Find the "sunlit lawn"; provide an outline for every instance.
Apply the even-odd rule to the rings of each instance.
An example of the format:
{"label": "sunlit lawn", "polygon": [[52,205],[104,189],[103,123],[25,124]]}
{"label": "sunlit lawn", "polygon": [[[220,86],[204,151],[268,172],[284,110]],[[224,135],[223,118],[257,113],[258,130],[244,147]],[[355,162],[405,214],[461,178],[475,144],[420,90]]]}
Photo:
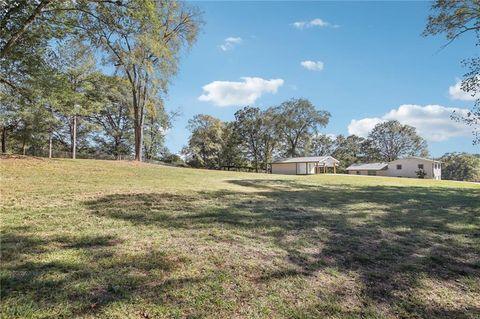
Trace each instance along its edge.
{"label": "sunlit lawn", "polygon": [[468,183],[333,175],[289,176],[196,170],[123,162],[11,158],[0,160],[1,186],[1,318],[53,318],[92,317],[115,318],[434,318],[480,318],[480,186]]}

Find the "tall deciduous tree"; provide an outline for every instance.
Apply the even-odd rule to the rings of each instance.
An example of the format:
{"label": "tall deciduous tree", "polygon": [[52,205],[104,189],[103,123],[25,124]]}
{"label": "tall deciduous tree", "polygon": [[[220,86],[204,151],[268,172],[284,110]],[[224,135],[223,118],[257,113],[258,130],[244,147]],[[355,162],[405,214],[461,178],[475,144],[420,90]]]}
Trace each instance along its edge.
{"label": "tall deciduous tree", "polygon": [[342,135],[338,135],[334,142],[334,150],[332,156],[340,161],[340,171],[344,170],[347,167],[362,160],[363,156],[362,150],[362,146],[366,139],[355,135],[350,135],[346,137]]}
{"label": "tall deciduous tree", "polygon": [[241,138],[240,137],[240,142],[245,145],[249,157],[252,161],[255,171],[258,172],[261,155],[261,149],[262,147],[264,134],[263,129],[263,124],[264,120],[262,116],[262,112],[259,108],[247,106],[235,113],[235,129]]}
{"label": "tall deciduous tree", "polygon": [[279,128],[279,124],[276,120],[275,112],[273,108],[269,108],[262,112],[262,133],[261,156],[263,163],[263,168],[266,172],[268,169],[268,165],[276,154],[276,150],[278,146],[279,139],[280,133]]}
{"label": "tall deciduous tree", "polygon": [[397,159],[403,156],[414,156],[428,156],[427,144],[425,140],[416,133],[416,129],[408,125],[403,125],[397,121],[387,121],[376,125],[368,136],[368,140],[372,148],[378,152],[381,160],[389,162]]}
{"label": "tall deciduous tree", "polygon": [[164,143],[167,130],[171,127],[172,118],[174,114],[169,114],[165,111],[164,106],[161,100],[155,102],[153,101],[147,105],[148,110],[146,117],[144,132],[145,136],[143,146],[144,144],[144,155],[146,159],[151,159],[160,158],[162,154],[161,153],[165,151]]}
{"label": "tall deciduous tree", "polygon": [[247,166],[248,160],[245,154],[245,149],[243,141],[243,137],[239,134],[235,127],[235,122],[228,122],[224,124],[222,139],[222,148],[221,153],[222,165],[238,167]]}
{"label": "tall deciduous tree", "polygon": [[276,118],[277,123],[286,147],[285,155],[292,157],[300,155],[305,155],[307,145],[312,135],[316,134],[319,128],[327,125],[330,117],[330,113],[322,110],[317,110],[313,104],[308,99],[293,99],[283,102],[281,105],[275,108]]}
{"label": "tall deciduous tree", "polygon": [[87,13],[81,15],[79,24],[85,25],[86,33],[94,44],[105,51],[109,58],[125,75],[129,82],[133,109],[133,121],[135,140],[135,160],[142,160],[144,125],[145,115],[147,111],[147,105],[157,98],[154,94],[159,91],[166,92],[169,80],[176,73],[182,47],[190,47],[196,39],[201,22],[198,10],[190,5],[174,0],[131,0],[120,6],[114,6],[99,4],[94,15]]}
{"label": "tall deciduous tree", "polygon": [[88,116],[97,111],[102,105],[96,99],[92,99],[90,95],[97,96],[96,92],[93,92],[95,87],[94,85],[95,77],[100,76],[96,71],[94,56],[90,49],[80,41],[71,40],[60,44],[57,56],[57,66],[59,74],[63,84],[60,95],[61,103],[61,108],[57,111],[67,118],[72,156],[75,160],[77,147],[77,130],[82,118]]}
{"label": "tall deciduous tree", "polygon": [[315,156],[331,156],[335,148],[335,139],[334,139],[327,135],[323,134],[320,134],[313,136],[309,146],[310,154],[314,155]]}
{"label": "tall deciduous tree", "polygon": [[221,154],[224,141],[223,135],[225,124],[214,116],[200,114],[193,117],[189,122],[187,128],[191,131],[191,135],[189,139],[188,145],[183,152],[188,158],[189,163],[194,166],[212,168],[220,168],[222,164]]}
{"label": "tall deciduous tree", "polygon": [[97,95],[96,100],[102,103],[103,107],[89,117],[90,121],[96,124],[100,127],[101,133],[95,136],[95,140],[103,151],[118,158],[119,156],[130,154],[132,150],[131,144],[133,143],[133,130],[131,118],[131,103],[129,87],[125,79],[117,76],[104,76],[97,77],[93,83],[95,87],[94,91]]}
{"label": "tall deciduous tree", "polygon": [[13,71],[18,71],[16,75],[30,76],[37,68],[42,66],[42,51],[48,46],[48,42],[54,38],[60,39],[67,35],[75,33],[84,28],[84,21],[78,21],[79,14],[87,14],[93,19],[99,18],[96,12],[121,6],[128,0],[78,0],[74,1],[60,0],[25,0],[7,1],[0,1],[0,61],[17,67],[7,72],[2,68],[0,72],[0,83],[19,89],[23,88],[22,83],[14,82],[8,79]]}
{"label": "tall deciduous tree", "polygon": [[[476,36],[476,46],[480,46],[480,2],[477,0],[436,0],[432,5],[432,13],[428,18],[428,22],[423,34],[424,36],[445,34],[448,41],[445,46],[451,43],[464,34],[468,32],[473,32]],[[454,120],[461,121],[473,128],[473,144],[480,143],[480,56],[476,56],[462,61],[462,63],[470,70],[465,74],[461,85],[461,89],[477,99],[475,104],[467,115],[463,116],[455,113],[451,116]]]}

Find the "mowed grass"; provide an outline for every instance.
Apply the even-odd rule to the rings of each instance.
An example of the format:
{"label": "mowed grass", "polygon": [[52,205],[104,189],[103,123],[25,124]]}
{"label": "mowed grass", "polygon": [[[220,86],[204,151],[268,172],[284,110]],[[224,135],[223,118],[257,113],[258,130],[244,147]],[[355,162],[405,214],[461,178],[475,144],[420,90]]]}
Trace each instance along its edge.
{"label": "mowed grass", "polygon": [[11,158],[0,159],[1,185],[1,318],[363,318],[480,318],[480,186],[471,183],[332,175],[288,176],[199,170],[110,161]]}

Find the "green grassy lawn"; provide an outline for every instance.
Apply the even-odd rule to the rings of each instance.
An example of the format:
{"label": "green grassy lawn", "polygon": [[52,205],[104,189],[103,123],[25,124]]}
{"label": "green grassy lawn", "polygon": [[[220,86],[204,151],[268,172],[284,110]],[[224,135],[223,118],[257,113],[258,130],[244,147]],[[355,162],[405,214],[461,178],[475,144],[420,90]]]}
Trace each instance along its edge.
{"label": "green grassy lawn", "polygon": [[480,185],[441,181],[332,175],[288,176],[198,170],[109,161],[10,158],[0,160],[1,186],[1,318],[304,318],[480,318]]}

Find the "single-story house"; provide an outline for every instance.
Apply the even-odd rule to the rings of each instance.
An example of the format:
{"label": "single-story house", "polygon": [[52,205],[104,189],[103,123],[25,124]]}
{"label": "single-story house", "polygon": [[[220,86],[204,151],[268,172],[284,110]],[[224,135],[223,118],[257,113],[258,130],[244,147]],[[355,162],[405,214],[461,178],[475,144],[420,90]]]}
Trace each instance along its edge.
{"label": "single-story house", "polygon": [[282,159],[274,161],[270,163],[271,167],[271,173],[274,174],[301,175],[308,175],[322,173],[326,173],[328,168],[333,168],[333,173],[336,173],[336,168],[339,164],[339,161],[334,158],[330,156],[317,156],[315,157],[301,157]]}
{"label": "single-story house", "polygon": [[346,170],[347,170],[349,174],[363,175],[382,176],[418,178],[419,176],[417,172],[421,171],[425,174],[423,178],[441,180],[441,166],[442,162],[430,159],[412,156],[392,161],[388,163],[377,163],[355,164],[350,165]]}

